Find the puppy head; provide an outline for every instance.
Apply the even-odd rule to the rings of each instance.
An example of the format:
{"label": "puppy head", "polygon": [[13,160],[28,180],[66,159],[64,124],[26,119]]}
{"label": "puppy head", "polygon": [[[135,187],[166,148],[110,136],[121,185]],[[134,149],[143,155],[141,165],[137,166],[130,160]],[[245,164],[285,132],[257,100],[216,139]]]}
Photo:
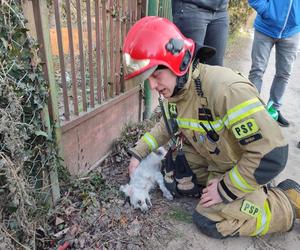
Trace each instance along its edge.
{"label": "puppy head", "polygon": [[133,209],[139,209],[143,212],[144,212],[148,211],[151,207],[152,205],[150,199],[149,193],[146,190],[142,189],[137,189],[129,184],[128,184],[120,186],[120,190],[126,195],[124,196],[129,197],[131,205],[135,208]]}

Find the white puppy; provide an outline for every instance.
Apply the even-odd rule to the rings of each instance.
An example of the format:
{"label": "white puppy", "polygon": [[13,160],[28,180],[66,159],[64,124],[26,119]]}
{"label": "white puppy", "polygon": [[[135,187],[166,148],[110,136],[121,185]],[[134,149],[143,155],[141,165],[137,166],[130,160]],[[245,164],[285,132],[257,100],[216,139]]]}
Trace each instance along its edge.
{"label": "white puppy", "polygon": [[129,184],[123,185],[120,187],[120,191],[124,192],[126,198],[129,197],[131,205],[136,209],[140,209],[143,213],[144,212],[148,211],[152,206],[149,193],[157,184],[163,193],[163,196],[169,200],[173,199],[172,195],[165,186],[163,177],[160,171],[161,167],[161,160],[165,157],[166,151],[163,147],[159,147],[156,151],[149,154],[146,158],[142,160],[138,167],[133,173],[130,180]]}

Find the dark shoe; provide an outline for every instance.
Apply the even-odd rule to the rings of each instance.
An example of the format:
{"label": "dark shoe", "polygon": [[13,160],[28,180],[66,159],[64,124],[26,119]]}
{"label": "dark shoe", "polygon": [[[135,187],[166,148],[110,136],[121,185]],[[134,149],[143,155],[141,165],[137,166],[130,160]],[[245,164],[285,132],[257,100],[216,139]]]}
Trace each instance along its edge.
{"label": "dark shoe", "polygon": [[290,125],[288,121],[284,118],[279,110],[278,111],[278,117],[277,121],[280,126],[284,127],[288,127]]}
{"label": "dark shoe", "polygon": [[277,185],[278,189],[279,188],[285,193],[295,209],[296,217],[298,220],[300,217],[300,185],[296,182],[290,179],[286,179]]}

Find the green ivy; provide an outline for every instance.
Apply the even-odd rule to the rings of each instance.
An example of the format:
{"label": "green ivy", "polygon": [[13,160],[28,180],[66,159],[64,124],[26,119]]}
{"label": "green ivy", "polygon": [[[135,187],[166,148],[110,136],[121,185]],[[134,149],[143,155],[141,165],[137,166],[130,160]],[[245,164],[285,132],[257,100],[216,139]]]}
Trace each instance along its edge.
{"label": "green ivy", "polygon": [[32,222],[36,220],[34,216],[36,210],[44,209],[47,197],[42,192],[44,178],[43,173],[49,172],[50,168],[58,166],[59,162],[56,147],[54,141],[48,138],[47,130],[43,123],[43,110],[48,100],[48,86],[43,76],[41,60],[38,55],[39,47],[35,40],[30,37],[25,25],[26,21],[22,13],[21,0],[7,0],[1,1],[0,10],[0,209],[3,221],[0,225],[0,234],[6,232],[14,237],[12,243],[19,245],[33,246],[34,230]]}
{"label": "green ivy", "polygon": [[229,33],[232,34],[245,24],[251,12],[251,8],[249,5],[247,0],[230,0],[229,3],[229,8],[230,24],[230,28]]}

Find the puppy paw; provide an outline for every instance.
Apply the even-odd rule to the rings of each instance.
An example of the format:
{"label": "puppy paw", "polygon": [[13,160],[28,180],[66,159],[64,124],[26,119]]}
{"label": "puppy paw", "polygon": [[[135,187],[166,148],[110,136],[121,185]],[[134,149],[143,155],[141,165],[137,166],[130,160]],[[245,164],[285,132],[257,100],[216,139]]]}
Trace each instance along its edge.
{"label": "puppy paw", "polygon": [[163,196],[168,200],[173,200],[173,196],[170,192],[166,192],[162,194],[164,195]]}

